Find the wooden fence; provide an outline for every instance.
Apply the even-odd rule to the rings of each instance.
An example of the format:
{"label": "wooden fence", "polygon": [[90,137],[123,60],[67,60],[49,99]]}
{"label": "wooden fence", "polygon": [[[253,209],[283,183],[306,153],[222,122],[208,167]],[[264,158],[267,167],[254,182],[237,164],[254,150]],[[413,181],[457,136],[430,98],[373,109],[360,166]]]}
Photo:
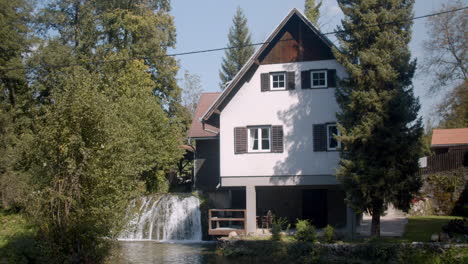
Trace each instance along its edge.
{"label": "wooden fence", "polygon": [[468,149],[461,149],[459,150],[453,150],[449,152],[441,154],[431,156],[427,157],[427,166],[420,169],[419,174],[427,174],[446,171],[452,170],[466,166],[468,166]]}

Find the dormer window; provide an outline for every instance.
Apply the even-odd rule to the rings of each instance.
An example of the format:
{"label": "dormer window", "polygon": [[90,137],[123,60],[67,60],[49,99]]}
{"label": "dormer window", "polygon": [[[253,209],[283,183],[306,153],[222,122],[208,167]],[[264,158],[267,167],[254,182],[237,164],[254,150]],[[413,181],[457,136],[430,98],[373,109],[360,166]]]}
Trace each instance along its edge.
{"label": "dormer window", "polygon": [[325,70],[321,71],[311,71],[311,87],[314,88],[323,88],[328,87],[327,80],[327,71]]}
{"label": "dormer window", "polygon": [[273,90],[282,90],[286,89],[286,74],[285,72],[282,72],[278,73],[270,73],[270,77],[271,79],[270,81],[271,85],[270,89]]}

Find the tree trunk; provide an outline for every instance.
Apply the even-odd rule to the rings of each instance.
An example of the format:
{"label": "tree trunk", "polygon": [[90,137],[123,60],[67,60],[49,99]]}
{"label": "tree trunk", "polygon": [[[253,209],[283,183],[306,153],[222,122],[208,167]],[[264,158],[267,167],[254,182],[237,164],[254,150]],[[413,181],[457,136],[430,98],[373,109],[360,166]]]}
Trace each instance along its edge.
{"label": "tree trunk", "polygon": [[374,237],[380,237],[380,213],[376,212],[373,212],[372,216],[371,229],[371,236]]}

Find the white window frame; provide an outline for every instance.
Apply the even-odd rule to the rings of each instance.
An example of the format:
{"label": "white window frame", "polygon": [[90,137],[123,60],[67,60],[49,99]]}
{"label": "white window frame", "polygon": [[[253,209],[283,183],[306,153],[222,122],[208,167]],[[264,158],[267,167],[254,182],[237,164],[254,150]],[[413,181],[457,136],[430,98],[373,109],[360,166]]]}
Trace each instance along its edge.
{"label": "white window frame", "polygon": [[[251,127],[247,127],[248,131],[248,152],[271,152],[271,143],[272,145],[271,138],[271,127],[269,126],[255,126]],[[268,133],[269,147],[268,149],[262,149],[262,129],[266,129],[264,128],[268,129]],[[257,129],[259,138],[258,139],[258,150],[254,150],[253,147],[253,142],[251,139],[251,130],[254,130],[252,129]]]}
{"label": "white window frame", "polygon": [[339,149],[341,146],[341,142],[337,140],[337,146],[334,148],[330,148],[330,137],[331,135],[329,133],[329,127],[336,127],[337,129],[337,135],[340,136],[341,134],[341,133],[338,128],[336,124],[327,124],[326,126],[327,144],[327,150],[329,151],[333,151]]}
{"label": "white window frame", "polygon": [[[287,83],[286,82],[286,72],[273,72],[275,73],[270,73],[270,89],[273,90],[286,90]],[[283,76],[284,80],[284,86],[282,87],[278,87],[274,88],[273,81],[274,83],[273,78],[275,76]]]}
{"label": "white window frame", "polygon": [[[328,87],[328,81],[327,70],[318,70],[314,71],[311,71],[310,74],[311,88],[324,88]],[[324,73],[324,85],[314,85],[314,77],[313,79],[314,73]]]}

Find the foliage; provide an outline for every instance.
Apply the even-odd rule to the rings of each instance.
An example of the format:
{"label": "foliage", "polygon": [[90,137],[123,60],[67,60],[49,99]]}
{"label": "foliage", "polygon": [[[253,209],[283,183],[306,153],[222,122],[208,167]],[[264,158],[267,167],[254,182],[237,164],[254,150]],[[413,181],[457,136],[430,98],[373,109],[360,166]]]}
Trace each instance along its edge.
{"label": "foliage", "polygon": [[333,227],[329,225],[328,225],[323,229],[324,233],[324,240],[328,243],[332,243],[334,241],[335,235],[335,231]]}
{"label": "foliage", "polygon": [[459,85],[458,85],[451,91],[446,95],[442,102],[437,105],[437,111],[440,116],[441,120],[439,124],[439,128],[464,128],[468,127],[468,81],[466,81]]}
{"label": "foliage", "polygon": [[288,222],[287,218],[278,217],[274,217],[273,221],[272,222],[271,233],[272,231],[272,240],[279,241],[281,240],[281,232],[284,230],[288,230],[290,226],[288,223]]}
{"label": "foliage", "polygon": [[437,214],[446,215],[450,215],[463,190],[465,186],[464,174],[462,169],[449,172],[431,174],[426,177],[426,184],[424,190],[424,195],[430,197],[433,201],[433,206]]}
{"label": "foliage", "polygon": [[305,241],[312,242],[316,241],[316,234],[315,227],[311,224],[309,220],[299,220],[298,218],[296,225],[296,232],[295,237],[297,241]]}
{"label": "foliage", "polygon": [[435,264],[448,263],[465,263],[468,258],[468,250],[465,248],[447,248],[437,245],[429,244],[413,246],[409,244],[373,243],[346,244],[334,245],[313,244],[309,242],[286,242],[262,240],[255,241],[237,241],[226,243],[220,247],[220,251],[227,259],[240,263],[335,263],[339,264],[348,263],[399,263],[403,264],[410,263],[431,263]]}
{"label": "foliage", "polygon": [[[28,188],[26,176],[21,173],[21,168],[25,165],[21,163],[21,157],[24,153],[30,134],[30,125],[32,96],[27,85],[26,74],[24,70],[19,70],[3,71],[0,71],[0,200],[1,202],[0,207],[6,208],[15,207],[22,207],[24,203]],[[28,1],[20,0],[10,0],[12,1],[0,0],[0,26],[2,33],[0,40],[0,68],[4,69],[22,67],[25,53],[28,52],[34,40],[29,36],[31,32],[30,25],[31,18],[30,14],[32,7]]]}
{"label": "foliage", "polygon": [[321,0],[317,5],[315,0],[305,0],[305,5],[304,12],[306,16],[312,23],[315,27],[319,28],[320,11],[320,7],[321,7],[323,2]]}
{"label": "foliage", "polygon": [[247,25],[247,20],[241,8],[239,6],[233,19],[233,24],[229,31],[228,38],[228,47],[234,47],[226,50],[222,63],[221,68],[219,75],[221,80],[220,85],[221,89],[224,89],[227,82],[231,81],[252,55],[254,52],[254,47],[252,46],[251,37]]}
{"label": "foliage", "polygon": [[[385,205],[391,203],[400,209],[407,211],[413,198],[421,187],[422,181],[418,173],[418,160],[422,153],[422,130],[421,120],[418,116],[419,104],[413,93],[412,83],[416,62],[412,61],[408,46],[411,34],[413,0],[376,1],[372,0],[338,0],[345,17],[342,21],[341,31],[337,36],[341,44],[341,49],[333,51],[337,59],[347,70],[349,77],[340,81],[340,85],[336,90],[336,98],[341,109],[337,116],[341,133],[337,138],[342,144],[341,159],[337,174],[346,191],[346,202],[357,212],[368,212],[373,216],[371,232],[373,236],[380,236],[380,216],[385,210]],[[403,21],[398,23],[387,24],[390,21]]]}
{"label": "foliage", "polygon": [[30,165],[29,173],[34,184],[35,194],[28,208],[40,228],[40,232],[56,262],[85,262],[91,259],[99,260],[103,258],[107,248],[103,237],[112,237],[119,232],[128,200],[136,196],[141,189],[139,178],[143,172],[151,170],[163,170],[173,163],[178,151],[178,140],[170,123],[160,105],[153,95],[153,84],[150,74],[146,73],[147,68],[142,62],[137,61],[129,63],[103,65],[102,71],[105,75],[90,72],[81,67],[75,67],[67,71],[66,75],[56,75],[57,86],[50,88],[50,94],[54,99],[54,103],[43,107],[43,116],[37,120],[37,136],[28,158]]}
{"label": "foliage", "polygon": [[[427,23],[428,29],[428,33],[431,37],[424,42],[424,50],[425,57],[422,64],[424,72],[431,73],[427,76],[431,84],[431,91],[436,92],[450,85],[464,83],[468,82],[468,69],[467,44],[468,40],[467,29],[467,22],[468,10],[464,9],[459,11],[442,14],[437,16],[429,17]],[[454,1],[448,4],[443,4],[438,12],[442,12],[462,8],[466,5],[461,1]]]}

